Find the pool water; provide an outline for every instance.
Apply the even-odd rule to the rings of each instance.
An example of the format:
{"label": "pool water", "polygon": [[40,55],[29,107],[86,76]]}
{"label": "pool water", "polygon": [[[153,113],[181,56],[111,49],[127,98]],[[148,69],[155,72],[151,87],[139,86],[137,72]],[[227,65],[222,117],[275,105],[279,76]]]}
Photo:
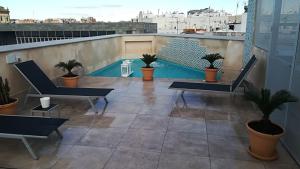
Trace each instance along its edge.
{"label": "pool water", "polygon": [[[204,79],[205,75],[204,72],[196,69],[166,61],[164,60],[158,59],[157,61],[152,63],[151,66],[155,67],[154,74],[154,78],[175,78],[194,79]],[[121,77],[121,65],[123,61],[124,60],[120,60],[116,62],[103,68],[91,73],[90,75],[93,76],[116,77]],[[133,75],[132,73],[130,77],[143,77],[141,70],[141,67],[145,66],[144,62],[139,59],[134,59],[132,60],[132,65]]]}

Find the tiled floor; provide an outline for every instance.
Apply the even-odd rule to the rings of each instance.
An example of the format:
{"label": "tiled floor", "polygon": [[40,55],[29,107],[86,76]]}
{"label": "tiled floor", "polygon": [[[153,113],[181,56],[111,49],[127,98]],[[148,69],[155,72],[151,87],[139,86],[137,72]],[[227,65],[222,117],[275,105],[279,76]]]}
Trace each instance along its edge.
{"label": "tiled floor", "polygon": [[[111,87],[116,89],[108,97],[109,103],[104,116],[94,115],[89,109],[89,105],[86,101],[74,100],[52,100],[60,105],[59,110],[63,117],[71,119],[60,129],[65,137],[61,140],[53,133],[48,140],[29,140],[36,153],[40,156],[40,160],[32,160],[22,143],[18,140],[0,139],[0,168],[37,169],[169,169],[299,169],[285,150],[280,145],[278,148],[280,159],[272,162],[264,162],[254,159],[247,152],[248,140],[244,123],[248,120],[257,118],[260,116],[250,103],[239,96],[234,97],[227,94],[214,92],[186,93],[187,107],[183,107],[181,99],[176,103],[178,92],[167,89],[172,80],[164,79],[157,79],[153,82],[144,82],[139,79],[101,78],[83,78],[84,87]],[[20,113],[29,115],[29,109],[38,103],[34,98]],[[103,99],[96,104],[99,109],[103,108]]]}

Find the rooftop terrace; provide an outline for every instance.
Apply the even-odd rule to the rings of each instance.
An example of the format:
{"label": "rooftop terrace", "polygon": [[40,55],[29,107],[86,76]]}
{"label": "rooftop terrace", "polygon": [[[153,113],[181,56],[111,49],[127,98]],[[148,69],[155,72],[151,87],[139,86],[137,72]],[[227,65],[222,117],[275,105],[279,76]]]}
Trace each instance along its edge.
{"label": "rooftop terrace", "polygon": [[[0,167],[9,168],[49,168],[53,169],[60,168],[118,169],[193,169],[197,168],[206,169],[220,169],[226,167],[232,169],[275,169],[300,169],[281,143],[278,148],[280,158],[272,162],[259,161],[248,154],[247,149],[249,144],[245,122],[259,118],[260,114],[254,105],[244,99],[241,89],[235,96],[220,92],[186,92],[185,97],[188,105],[185,107],[177,92],[168,88],[172,82],[178,80],[182,81],[203,82],[201,80],[157,78],[152,82],[145,82],[138,78],[108,78],[86,76],[90,73],[121,59],[129,59],[138,58],[144,53],[155,53],[160,58],[198,69],[205,66],[200,59],[203,54],[211,52],[218,52],[226,58],[222,64],[223,73],[220,83],[229,84],[235,79],[248,59],[243,55],[244,37],[178,35],[142,34],[138,35],[114,35],[42,42],[4,46],[0,47],[0,64],[1,76],[7,77],[11,85],[11,93],[22,101],[29,85],[11,64],[6,64],[5,57],[10,56],[15,56],[23,61],[34,60],[41,68],[57,85],[61,85],[60,77],[63,73],[53,67],[59,62],[74,58],[84,64],[84,69],[77,70],[80,75],[80,87],[103,88],[112,88],[116,89],[107,96],[109,103],[103,116],[94,113],[86,100],[76,100],[52,99],[51,103],[59,104],[58,110],[52,114],[56,118],[58,114],[70,120],[60,128],[64,139],[58,139],[57,135],[52,134],[48,140],[30,139],[29,141],[40,160],[33,160],[28,153],[21,142],[16,140],[0,139]],[[254,47],[253,52],[258,57],[258,62],[247,78],[257,86],[264,86],[265,75],[261,72],[266,72],[266,56],[263,50]],[[39,104],[38,99],[31,99],[25,107],[20,104],[18,108],[18,115],[31,115],[30,109]],[[100,112],[104,107],[104,103],[100,99],[96,106]]]}
{"label": "rooftop terrace", "polygon": [[[28,41],[36,43],[0,46],[0,76],[7,78],[11,86],[12,97],[16,97],[23,103],[24,95],[29,90],[29,84],[15,68],[12,64],[6,64],[7,59],[16,58],[22,61],[34,60],[54,83],[60,87],[63,72],[53,67],[59,62],[75,59],[83,64],[84,69],[77,69],[76,73],[80,74],[80,87],[103,88],[115,88],[107,97],[109,103],[103,115],[95,114],[86,100],[68,100],[51,98],[51,102],[59,104],[57,111],[52,113],[52,117],[61,116],[70,120],[61,127],[63,138],[59,139],[56,134],[51,134],[48,140],[30,139],[29,143],[40,158],[39,160],[33,160],[20,141],[8,139],[0,139],[0,168],[45,168],[132,169],[225,169],[299,169],[296,163],[300,164],[299,109],[300,103],[286,104],[285,108],[274,112],[271,118],[273,122],[282,126],[285,132],[278,145],[279,159],[271,162],[260,161],[250,156],[247,151],[249,143],[245,122],[258,119],[261,115],[255,105],[244,99],[242,87],[238,89],[233,95],[220,92],[185,92],[185,98],[188,105],[184,105],[180,93],[168,88],[173,81],[181,81],[202,82],[202,80],[155,78],[153,82],[145,82],[138,78],[116,78],[92,77],[87,75],[93,72],[122,59],[133,59],[140,58],[143,53],[156,54],[158,58],[179,65],[202,71],[209,65],[200,58],[209,53],[219,53],[226,58],[214,66],[221,68],[221,78],[218,84],[228,87],[237,77],[240,73],[242,68],[247,75],[247,80],[251,82],[258,88],[269,88],[273,92],[283,89],[287,90],[299,98],[300,70],[299,16],[299,8],[294,0],[266,2],[262,0],[250,1],[248,5],[247,25],[247,32],[244,37],[181,35],[144,34],[130,35],[116,35],[59,40],[44,42]],[[30,110],[39,103],[38,99],[32,99],[24,106],[18,105],[18,115],[31,115]],[[257,61],[248,75],[247,67],[251,55],[256,55]],[[106,105],[101,99],[96,105],[96,109],[102,110]],[[293,4],[294,8],[286,4]]]}
{"label": "rooftop terrace", "polygon": [[[58,62],[75,59],[82,63],[85,68],[74,71],[80,75],[79,87],[102,88],[115,88],[107,97],[109,102],[103,115],[96,114],[87,100],[71,100],[51,98],[51,102],[59,105],[56,111],[52,112],[52,117],[60,116],[70,119],[58,129],[62,131],[63,139],[52,133],[49,139],[29,139],[30,144],[40,159],[33,160],[20,140],[0,138],[0,168],[37,169],[59,169],[63,168],[76,169],[209,169],[299,169],[300,159],[299,111],[300,107],[300,102],[287,104],[283,109],[274,111],[270,119],[282,127],[284,133],[277,148],[279,159],[272,161],[261,161],[254,158],[247,153],[250,143],[245,123],[250,120],[255,120],[261,117],[259,109],[249,101],[245,100],[243,93],[243,88],[238,88],[236,92],[231,94],[211,91],[191,91],[184,94],[186,106],[178,91],[169,89],[170,84],[175,81],[194,82],[204,82],[201,80],[156,78],[151,83],[138,78],[104,77],[93,77],[88,75],[93,72],[122,59],[133,59],[140,58],[143,53],[156,54],[157,58],[202,71],[208,65],[200,58],[208,53],[219,53],[225,57],[224,62],[219,62],[215,65],[221,68],[219,85],[231,84],[241,72],[246,73],[248,81],[252,82],[257,88],[267,88],[274,92],[283,89],[290,91],[292,95],[300,98],[300,35],[299,31],[300,1],[291,0],[279,1],[249,0],[248,4],[247,25],[247,31],[244,37],[230,36],[166,35],[157,34],[115,35],[49,41],[15,45],[0,46],[0,76],[8,79],[11,87],[11,95],[20,99],[17,114],[31,116],[30,110],[39,103],[39,99],[30,99],[24,108],[21,104],[29,88],[29,84],[13,65],[6,63],[6,58],[16,58],[22,61],[34,60],[51,80],[58,86],[62,85],[60,77],[64,73],[54,67]],[[248,75],[247,73],[247,64],[253,54],[258,60]],[[96,109],[103,110],[105,103],[102,99],[96,103]]]}
{"label": "rooftop terrace", "polygon": [[[62,168],[117,169],[176,169],[193,169],[197,168],[206,169],[236,169],[298,169],[296,164],[280,144],[278,148],[280,159],[273,162],[263,162],[255,159],[248,154],[247,149],[248,143],[247,134],[244,123],[249,120],[258,118],[259,114],[252,104],[240,95],[232,96],[228,94],[207,92],[193,93],[186,93],[187,107],[183,107],[183,104],[176,91],[167,89],[173,79],[156,79],[152,82],[145,82],[137,78],[105,78],[83,77],[80,83],[81,87],[111,87],[116,89],[108,97],[109,103],[104,116],[96,115],[90,110],[90,105],[85,101],[75,101],[56,99],[52,101],[60,105],[58,109],[62,117],[71,119],[59,129],[64,133],[62,141],[54,134],[47,140],[29,140],[35,151],[40,156],[40,160],[33,160],[20,142],[15,140],[0,139],[0,166],[7,168],[45,168],[58,169]],[[39,103],[33,98],[19,114],[29,115],[31,108]],[[96,104],[100,110],[104,106],[101,101]]]}

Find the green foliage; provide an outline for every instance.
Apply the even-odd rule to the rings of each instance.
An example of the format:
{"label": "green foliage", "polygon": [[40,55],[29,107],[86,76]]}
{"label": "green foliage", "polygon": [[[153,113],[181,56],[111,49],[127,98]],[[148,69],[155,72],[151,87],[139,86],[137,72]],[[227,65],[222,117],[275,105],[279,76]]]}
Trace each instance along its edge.
{"label": "green foliage", "polygon": [[215,61],[220,59],[224,59],[224,57],[222,57],[219,53],[216,53],[212,54],[208,54],[201,58],[202,59],[203,59],[207,60],[210,64],[209,68],[212,69],[216,69],[213,64],[214,64]]}
{"label": "green foliage", "polygon": [[60,62],[54,66],[57,68],[59,68],[65,72],[66,70],[67,72],[68,73],[64,76],[72,77],[73,76],[78,76],[73,73],[72,74],[72,70],[76,67],[82,67],[82,65],[79,61],[78,63],[75,59],[72,60],[67,61],[69,62]]}
{"label": "green foliage", "polygon": [[155,61],[157,60],[156,55],[145,54],[141,55],[144,57],[140,59],[146,64],[145,68],[151,68],[150,64]]}
{"label": "green foliage", "polygon": [[3,81],[2,77],[0,75],[0,105],[8,104],[11,103],[10,94],[9,95],[10,90],[8,82],[8,80],[6,79]]}
{"label": "green foliage", "polygon": [[289,91],[283,90],[277,91],[275,94],[271,95],[271,91],[268,89],[262,89],[260,90],[254,87],[251,83],[246,81],[245,84],[246,89],[245,94],[246,98],[256,104],[263,114],[263,119],[261,120],[270,121],[269,118],[272,113],[276,109],[282,109],[282,107],[284,103],[293,102],[297,102],[298,100],[295,96],[291,95]]}

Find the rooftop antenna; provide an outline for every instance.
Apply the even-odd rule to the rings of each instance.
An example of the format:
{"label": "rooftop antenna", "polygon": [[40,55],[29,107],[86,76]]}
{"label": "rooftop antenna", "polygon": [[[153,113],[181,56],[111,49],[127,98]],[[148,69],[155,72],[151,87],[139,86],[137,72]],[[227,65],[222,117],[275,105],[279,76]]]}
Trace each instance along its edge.
{"label": "rooftop antenna", "polygon": [[248,6],[246,1],[244,0],[244,9],[245,11],[243,12],[247,13],[248,11]]}
{"label": "rooftop antenna", "polygon": [[209,15],[209,32],[211,32],[210,19],[211,16],[210,16],[210,5],[208,9],[209,9],[208,11]]}
{"label": "rooftop antenna", "polygon": [[237,0],[237,2],[235,14],[235,23],[237,23],[237,13],[239,5],[239,1]]}

